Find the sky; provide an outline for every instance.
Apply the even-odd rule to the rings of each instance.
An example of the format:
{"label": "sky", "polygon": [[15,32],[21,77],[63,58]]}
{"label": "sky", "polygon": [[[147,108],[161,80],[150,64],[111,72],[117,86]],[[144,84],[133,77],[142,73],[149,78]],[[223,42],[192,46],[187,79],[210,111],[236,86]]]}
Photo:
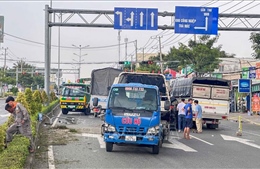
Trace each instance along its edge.
{"label": "sky", "polygon": [[[50,5],[50,1],[4,1],[0,0],[0,16],[4,16],[4,43],[1,43],[1,47],[8,48],[7,53],[7,66],[11,67],[18,60],[22,59],[26,62],[38,67],[44,67],[44,27],[45,16],[44,11],[45,5]],[[82,56],[81,77],[90,77],[93,69],[115,66],[113,63],[107,64],[86,64],[84,63],[107,62],[118,62],[119,58],[118,53],[118,30],[111,28],[67,27],[60,27],[61,62],[68,63],[59,65],[61,69],[73,69],[78,68],[79,50],[71,45],[80,46],[89,46],[81,51]],[[64,1],[52,0],[52,8],[57,9],[74,9],[97,10],[108,10],[113,11],[115,7],[124,8],[157,8],[159,12],[167,11],[174,12],[176,6],[191,6],[198,7],[203,6],[219,8],[219,13],[230,13],[255,14],[259,13],[260,5],[260,0],[233,0],[228,1],[218,0],[211,0],[189,1],[185,0],[177,1],[157,1],[153,0],[147,1],[109,1],[111,0],[103,1]],[[178,47],[178,43],[181,42],[186,44],[189,39],[194,38],[194,35],[188,34],[175,34],[173,30],[124,30],[120,32],[121,38],[121,43],[124,43],[125,38],[128,38],[127,51],[124,44],[120,45],[121,56],[121,60],[125,60],[125,54],[130,61],[131,55],[135,54],[134,41],[137,40],[138,53],[142,53],[144,48],[144,53],[157,53],[159,49],[158,39],[151,39],[157,35],[163,36],[161,38],[162,53],[167,53],[172,46]],[[250,58],[253,52],[251,48],[252,43],[249,40],[251,31],[218,31],[220,36],[216,45],[222,45],[222,49],[228,53],[232,53],[241,58]],[[52,45],[54,45],[51,50],[51,62],[58,62],[58,27],[52,27]],[[171,17],[158,17],[158,25],[170,25],[172,22]],[[74,81],[77,75],[69,74],[63,74],[63,80],[69,80]],[[95,23],[110,24],[103,14]],[[79,16],[75,15],[68,21],[83,23]],[[86,21],[90,22],[98,15],[85,15]],[[0,67],[4,65],[3,48],[0,56]],[[252,18],[248,23],[253,24],[258,21]],[[243,23],[239,20],[235,24],[240,27]],[[51,64],[51,68],[58,68],[58,64]],[[227,19],[222,22],[228,23],[231,19]],[[62,19],[69,17],[67,13]],[[109,15],[113,20],[115,16]]]}

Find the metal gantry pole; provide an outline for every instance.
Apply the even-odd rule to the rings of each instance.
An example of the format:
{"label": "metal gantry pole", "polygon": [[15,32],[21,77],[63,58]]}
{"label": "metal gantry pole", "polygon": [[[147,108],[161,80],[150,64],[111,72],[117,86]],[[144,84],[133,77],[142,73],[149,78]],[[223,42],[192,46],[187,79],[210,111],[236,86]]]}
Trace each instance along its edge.
{"label": "metal gantry pole", "polygon": [[[60,93],[60,80],[61,76],[60,69],[60,25],[58,28],[58,93]],[[59,19],[60,23],[61,22],[61,18],[62,14],[60,14]]]}
{"label": "metal gantry pole", "polygon": [[50,58],[50,49],[49,51],[50,45],[50,37],[49,18],[50,20],[49,15],[49,11],[48,13],[49,6],[47,5],[45,5],[45,79],[44,83],[45,91],[47,95],[48,96],[49,96],[50,84],[50,63],[51,65]]}

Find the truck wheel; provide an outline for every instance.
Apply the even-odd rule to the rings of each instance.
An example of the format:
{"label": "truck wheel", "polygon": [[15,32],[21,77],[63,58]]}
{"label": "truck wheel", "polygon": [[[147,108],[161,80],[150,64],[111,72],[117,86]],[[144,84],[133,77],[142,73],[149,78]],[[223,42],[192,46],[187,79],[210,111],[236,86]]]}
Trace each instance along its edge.
{"label": "truck wheel", "polygon": [[162,137],[159,143],[159,147],[162,148],[163,141]]}
{"label": "truck wheel", "polygon": [[152,154],[159,154],[159,150],[160,148],[159,143],[158,145],[154,145],[152,148]]}
{"label": "truck wheel", "polygon": [[89,115],[91,110],[90,111],[90,107],[89,107],[85,109],[84,112],[85,115]]}
{"label": "truck wheel", "polygon": [[67,113],[68,115],[68,110],[66,109],[62,109],[62,114],[66,115]]}
{"label": "truck wheel", "polygon": [[113,143],[107,142],[106,143],[106,151],[108,152],[112,152],[113,148]]}
{"label": "truck wheel", "polygon": [[104,134],[104,124],[102,124],[101,127],[101,136],[105,135]]}
{"label": "truck wheel", "polygon": [[94,115],[94,117],[97,117],[97,112],[95,112]]}

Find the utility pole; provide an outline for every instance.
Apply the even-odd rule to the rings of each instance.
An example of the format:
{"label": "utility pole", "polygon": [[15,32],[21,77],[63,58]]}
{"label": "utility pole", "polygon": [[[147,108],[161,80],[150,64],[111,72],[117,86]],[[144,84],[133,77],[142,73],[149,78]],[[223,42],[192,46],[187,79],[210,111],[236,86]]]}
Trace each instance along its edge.
{"label": "utility pole", "polygon": [[161,72],[163,75],[163,65],[162,61],[163,61],[162,57],[161,44],[161,38],[159,35],[159,43],[160,57],[160,62]]}
{"label": "utility pole", "polygon": [[81,45],[77,46],[72,44],[73,47],[74,45],[74,47],[79,49],[79,55],[75,53],[73,54],[79,56],[78,67],[79,71],[78,74],[78,79],[80,79],[80,73],[81,71],[80,72],[81,66],[81,61],[84,61],[80,58],[82,58],[82,56],[88,55],[86,54],[82,55],[81,52],[82,49],[89,47],[89,45],[82,47]]}
{"label": "utility pole", "polygon": [[23,73],[23,59],[21,59],[21,73]]}
{"label": "utility pole", "polygon": [[161,44],[161,40],[162,36],[157,36],[155,37],[151,37],[151,39],[157,39],[158,37],[159,44],[159,48],[160,62],[160,67],[161,71],[160,69],[161,73],[163,73],[163,65],[162,61],[163,63],[162,54],[161,48],[162,48]]}
{"label": "utility pole", "polygon": [[4,68],[3,66],[4,74],[4,78],[5,76],[6,67],[6,63],[7,49],[9,48],[1,48],[4,49],[5,53],[4,51]]}
{"label": "utility pole", "polygon": [[16,86],[18,89],[18,65],[16,68]]}
{"label": "utility pole", "polygon": [[121,30],[118,30],[118,55],[119,59],[118,57],[119,60],[117,61],[120,61],[120,54],[121,56],[120,50],[121,46],[120,48],[121,35],[120,37]]}
{"label": "utility pole", "polygon": [[[135,47],[135,65],[136,67],[137,59],[137,54],[138,50],[137,45],[137,40],[134,41]],[[132,67],[132,63],[131,61],[131,65]]]}
{"label": "utility pole", "polygon": [[127,48],[128,38],[126,38],[124,39],[125,45],[125,61],[127,61]]}
{"label": "utility pole", "polygon": [[142,60],[144,61],[145,55],[144,56],[144,51],[145,47],[139,49],[143,50],[142,51],[142,58],[143,56]]}

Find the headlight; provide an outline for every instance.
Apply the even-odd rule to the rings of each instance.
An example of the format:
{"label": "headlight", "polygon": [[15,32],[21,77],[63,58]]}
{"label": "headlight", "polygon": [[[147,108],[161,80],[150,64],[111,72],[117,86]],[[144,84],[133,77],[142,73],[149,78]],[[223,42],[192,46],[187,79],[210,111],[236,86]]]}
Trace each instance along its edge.
{"label": "headlight", "polygon": [[105,123],[104,127],[105,125],[105,131],[111,132],[115,132],[116,131],[114,126],[113,126],[109,124]]}
{"label": "headlight", "polygon": [[158,126],[154,126],[156,127],[152,127],[148,129],[147,134],[154,134],[155,135],[159,133],[159,131],[160,127]]}

